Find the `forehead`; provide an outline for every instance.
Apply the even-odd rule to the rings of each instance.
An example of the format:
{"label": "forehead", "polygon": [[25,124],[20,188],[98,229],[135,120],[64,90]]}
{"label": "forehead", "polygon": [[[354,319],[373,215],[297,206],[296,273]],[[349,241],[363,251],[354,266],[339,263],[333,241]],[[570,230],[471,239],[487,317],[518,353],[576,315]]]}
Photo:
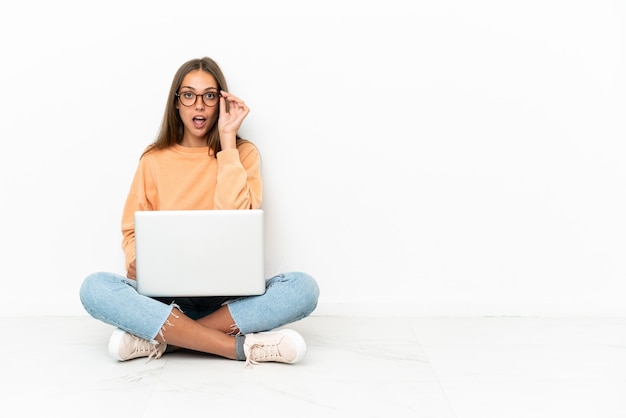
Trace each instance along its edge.
{"label": "forehead", "polygon": [[183,79],[181,84],[181,88],[185,87],[193,89],[198,91],[201,90],[206,90],[212,88],[217,89],[218,85],[213,75],[207,72],[200,70],[193,70],[186,75]]}

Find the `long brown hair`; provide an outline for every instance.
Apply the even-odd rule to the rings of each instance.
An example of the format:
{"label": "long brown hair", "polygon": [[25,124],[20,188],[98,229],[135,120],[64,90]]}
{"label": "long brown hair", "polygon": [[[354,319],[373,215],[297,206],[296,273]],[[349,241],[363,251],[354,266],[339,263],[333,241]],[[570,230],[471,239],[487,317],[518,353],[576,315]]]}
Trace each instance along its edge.
{"label": "long brown hair", "polygon": [[[184,132],[184,125],[180,117],[176,104],[176,94],[180,88],[185,77],[190,72],[196,70],[201,70],[210,74],[214,77],[218,85],[218,91],[228,91],[226,80],[218,64],[212,59],[208,57],[189,60],[180,67],[173,78],[161,126],[159,132],[155,141],[146,149],[142,155],[153,149],[164,149],[182,141]],[[206,138],[210,153],[215,157],[221,149],[221,147],[217,121],[209,131]],[[242,140],[237,134],[237,143]]]}

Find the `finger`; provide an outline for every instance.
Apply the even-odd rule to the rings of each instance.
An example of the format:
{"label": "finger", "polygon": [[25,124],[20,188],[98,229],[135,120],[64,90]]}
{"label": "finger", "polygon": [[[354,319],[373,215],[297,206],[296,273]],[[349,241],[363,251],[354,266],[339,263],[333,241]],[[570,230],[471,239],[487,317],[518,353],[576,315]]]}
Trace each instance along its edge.
{"label": "finger", "polygon": [[229,102],[229,105],[239,110],[245,110],[247,109],[247,105],[246,104],[243,100],[236,98],[228,98]]}
{"label": "finger", "polygon": [[229,104],[233,104],[235,103],[240,106],[245,106],[245,102],[241,99],[234,95],[225,91],[221,91],[221,96],[228,100]]}
{"label": "finger", "polygon": [[226,101],[224,96],[222,95],[220,95],[220,100],[219,98],[220,103],[219,110],[219,117],[224,117],[227,115],[228,111]]}

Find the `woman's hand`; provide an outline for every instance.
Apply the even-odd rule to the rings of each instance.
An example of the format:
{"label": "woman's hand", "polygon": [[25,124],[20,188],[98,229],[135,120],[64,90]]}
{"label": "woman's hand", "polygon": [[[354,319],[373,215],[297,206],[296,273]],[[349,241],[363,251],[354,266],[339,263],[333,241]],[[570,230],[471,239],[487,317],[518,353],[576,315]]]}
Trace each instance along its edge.
{"label": "woman's hand", "polygon": [[241,126],[243,121],[250,111],[244,101],[229,93],[221,90],[220,103],[220,110],[218,122],[218,128],[222,149],[232,149],[236,148],[236,135]]}

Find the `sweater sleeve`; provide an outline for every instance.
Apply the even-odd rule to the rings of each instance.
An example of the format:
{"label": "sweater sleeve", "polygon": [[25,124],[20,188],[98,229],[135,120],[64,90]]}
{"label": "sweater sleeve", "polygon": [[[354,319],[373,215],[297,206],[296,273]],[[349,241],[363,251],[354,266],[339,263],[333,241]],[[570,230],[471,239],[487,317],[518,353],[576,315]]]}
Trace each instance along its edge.
{"label": "sweater sleeve", "polygon": [[125,257],[125,267],[127,271],[131,262],[135,260],[135,238],[134,215],[135,211],[148,210],[152,210],[151,206],[145,199],[146,194],[145,187],[145,168],[141,160],[134,177],[124,206],[121,225],[122,233],[122,247]]}
{"label": "sweater sleeve", "polygon": [[251,142],[243,141],[236,149],[220,151],[217,155],[218,164],[217,175],[217,181],[214,199],[216,209],[258,209],[262,201],[262,187],[260,157],[257,149]]}

